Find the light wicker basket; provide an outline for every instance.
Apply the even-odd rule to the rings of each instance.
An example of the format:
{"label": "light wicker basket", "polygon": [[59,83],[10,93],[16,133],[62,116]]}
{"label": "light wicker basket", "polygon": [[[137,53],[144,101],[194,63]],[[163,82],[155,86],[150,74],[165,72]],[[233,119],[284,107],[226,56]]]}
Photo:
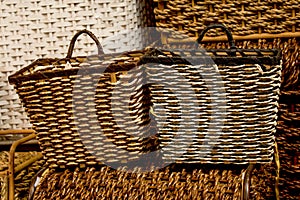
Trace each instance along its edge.
{"label": "light wicker basket", "polygon": [[[99,1],[83,0],[39,1],[41,0],[23,1],[18,1],[2,0],[0,3],[0,55],[1,59],[0,64],[0,129],[14,129],[27,128],[32,127],[28,119],[13,88],[8,84],[7,77],[24,66],[30,63],[38,57],[60,57],[64,54],[71,36],[81,29],[88,29],[101,37],[100,40],[113,36],[121,36],[129,42],[133,41],[138,41],[138,37],[134,40],[126,35],[135,32],[138,27],[149,26],[154,22],[149,8],[151,1],[113,0],[103,0]],[[87,38],[82,38],[78,43],[76,50],[75,55],[90,53],[93,49],[93,42]],[[105,50],[116,51],[121,45],[117,37],[112,38],[107,41],[109,49],[104,46]]]}

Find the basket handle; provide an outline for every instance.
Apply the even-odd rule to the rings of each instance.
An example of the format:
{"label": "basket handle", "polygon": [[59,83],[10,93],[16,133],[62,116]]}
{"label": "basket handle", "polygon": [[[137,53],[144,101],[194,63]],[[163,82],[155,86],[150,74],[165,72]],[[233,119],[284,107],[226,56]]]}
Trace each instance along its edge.
{"label": "basket handle", "polygon": [[93,39],[97,46],[98,50],[98,55],[100,56],[104,54],[104,53],[103,49],[99,41],[95,35],[91,32],[85,29],[78,31],[73,37],[71,40],[67,54],[66,58],[69,59],[72,57],[73,50],[74,50],[75,43],[77,39],[80,35],[85,33],[86,34],[88,35]]}
{"label": "basket handle", "polygon": [[231,33],[227,27],[222,24],[213,24],[208,26],[200,33],[200,34],[197,40],[197,43],[200,44],[202,40],[204,37],[204,36],[209,30],[217,28],[221,28],[226,34],[228,39],[229,44],[231,49],[236,49],[235,43],[234,42],[233,37]]}

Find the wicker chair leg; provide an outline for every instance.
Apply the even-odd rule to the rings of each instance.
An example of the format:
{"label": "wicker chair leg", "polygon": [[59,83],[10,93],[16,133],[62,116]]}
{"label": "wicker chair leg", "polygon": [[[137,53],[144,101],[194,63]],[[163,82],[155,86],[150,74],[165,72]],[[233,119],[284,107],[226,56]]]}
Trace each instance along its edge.
{"label": "wicker chair leg", "polygon": [[18,166],[16,170],[14,167],[14,157],[16,149],[19,145],[35,138],[35,134],[34,133],[14,142],[13,143],[10,149],[9,156],[9,166],[8,170],[9,188],[9,200],[14,200],[14,175],[17,169],[18,171],[29,165],[33,162],[36,161],[37,158],[35,156],[33,160],[31,159],[26,162],[26,165],[22,164],[22,166],[20,167]]}
{"label": "wicker chair leg", "polygon": [[252,164],[250,164],[245,172],[243,173],[242,178],[242,187],[241,196],[241,200],[250,200],[250,190],[251,180],[252,172],[254,168],[254,165]]}

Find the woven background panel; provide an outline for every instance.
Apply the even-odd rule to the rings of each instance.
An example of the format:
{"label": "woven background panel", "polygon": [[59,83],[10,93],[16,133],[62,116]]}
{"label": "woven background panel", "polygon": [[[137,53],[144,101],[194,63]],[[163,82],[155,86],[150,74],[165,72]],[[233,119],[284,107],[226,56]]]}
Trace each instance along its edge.
{"label": "woven background panel", "polygon": [[[157,26],[165,29],[169,29],[176,32],[171,33],[173,37],[183,37],[177,33],[180,33],[190,37],[197,36],[208,24],[217,23],[223,23],[233,30],[233,34],[242,36],[254,34],[259,34],[263,33],[268,34],[275,34],[293,32],[300,32],[300,23],[299,0],[272,0],[268,1],[252,0],[234,0],[230,1],[224,0],[207,0],[203,1],[197,0],[154,0],[159,3],[154,10],[157,21]],[[221,35],[216,31],[211,31],[209,35],[214,36]]]}
{"label": "woven background panel", "polygon": [[[12,86],[7,81],[8,76],[38,58],[47,57],[62,57],[66,56],[68,45],[71,38],[79,29],[88,29],[98,36],[101,41],[107,37],[116,36],[106,41],[105,50],[112,52],[117,51],[120,46],[128,45],[132,42],[137,44],[141,38],[136,32],[138,27],[150,25],[153,18],[145,16],[150,14],[148,6],[149,1],[115,0],[103,0],[99,1],[87,0],[73,0],[47,1],[33,0],[29,1],[21,0],[2,0],[0,3],[0,55],[1,59],[0,64],[0,129],[11,129],[30,128],[31,125],[23,108]],[[75,48],[74,56],[79,55],[85,55],[94,51],[96,47],[93,41],[85,36],[79,38]],[[119,42],[121,37],[122,43]]]}

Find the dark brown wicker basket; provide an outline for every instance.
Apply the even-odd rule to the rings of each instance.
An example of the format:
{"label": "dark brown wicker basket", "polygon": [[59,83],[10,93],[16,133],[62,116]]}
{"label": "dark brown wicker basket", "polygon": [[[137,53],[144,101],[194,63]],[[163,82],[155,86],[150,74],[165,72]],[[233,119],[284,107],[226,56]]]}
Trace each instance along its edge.
{"label": "dark brown wicker basket", "polygon": [[[144,151],[149,151],[153,142],[149,139],[141,139],[137,135],[142,135],[150,131],[152,126],[141,126],[150,123],[149,112],[150,106],[147,94],[147,89],[144,89],[142,71],[136,67],[138,60],[146,51],[134,51],[122,54],[104,55],[97,37],[87,30],[82,30],[77,33],[71,41],[67,57],[62,59],[54,58],[43,58],[36,61],[9,77],[10,82],[14,84],[29,116],[45,158],[51,167],[60,167],[93,165],[104,160],[110,162],[135,159],[137,155]],[[72,57],[73,49],[78,36],[84,33],[88,34],[96,42],[98,49],[98,56]],[[116,92],[117,82],[122,82],[125,86]],[[112,147],[112,143],[117,144],[118,148]],[[112,98],[116,104],[112,105]],[[101,126],[102,133],[98,133]],[[118,127],[121,123],[122,128]]]}

